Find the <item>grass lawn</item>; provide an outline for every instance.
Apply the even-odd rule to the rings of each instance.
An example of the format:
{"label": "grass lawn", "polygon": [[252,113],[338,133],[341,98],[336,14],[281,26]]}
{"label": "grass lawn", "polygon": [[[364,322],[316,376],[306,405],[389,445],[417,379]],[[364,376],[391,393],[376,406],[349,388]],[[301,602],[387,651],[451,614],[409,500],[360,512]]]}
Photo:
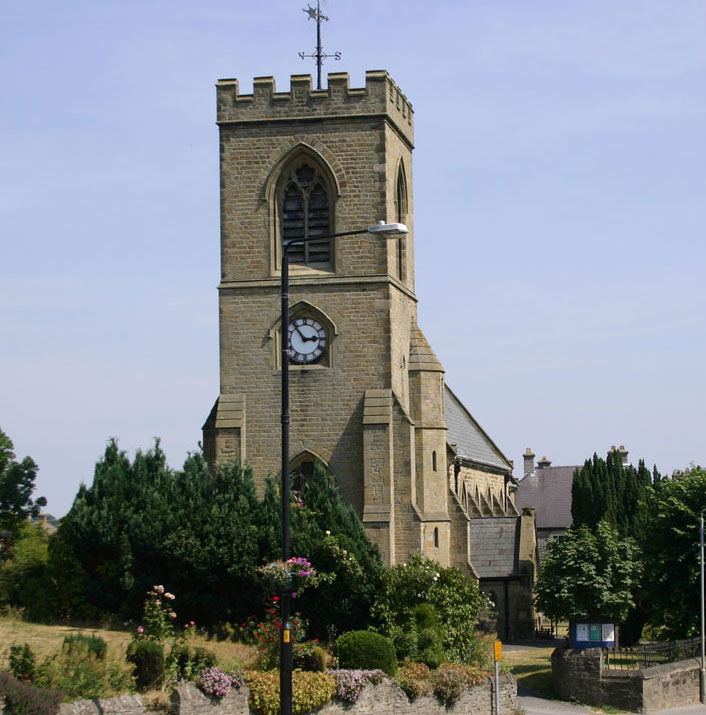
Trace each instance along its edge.
{"label": "grass lawn", "polygon": [[[9,650],[11,645],[28,643],[35,655],[38,663],[61,648],[64,639],[67,635],[80,633],[100,636],[107,643],[107,658],[127,668],[125,656],[127,646],[131,639],[131,632],[109,630],[97,628],[83,628],[66,625],[58,625],[54,626],[35,624],[8,617],[0,617],[0,670],[7,670],[9,666]],[[248,646],[238,643],[209,641],[204,637],[196,635],[190,637],[189,644],[195,646],[202,646],[215,653],[219,665],[225,668],[248,668],[254,659],[255,651],[254,646]]]}
{"label": "grass lawn", "polygon": [[542,697],[556,699],[557,697],[553,690],[551,676],[551,655],[555,647],[553,644],[545,646],[534,646],[512,651],[505,649],[503,653],[503,663],[505,667],[509,667],[511,671],[516,677],[518,685],[525,688],[535,695]]}

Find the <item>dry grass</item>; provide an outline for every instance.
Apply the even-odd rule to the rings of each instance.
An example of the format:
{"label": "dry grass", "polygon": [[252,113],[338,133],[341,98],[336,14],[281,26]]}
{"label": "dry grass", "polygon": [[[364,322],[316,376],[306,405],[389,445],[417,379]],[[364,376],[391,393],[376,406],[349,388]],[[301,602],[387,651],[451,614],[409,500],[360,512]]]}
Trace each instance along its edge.
{"label": "dry grass", "polygon": [[[106,642],[108,658],[122,665],[126,665],[125,654],[127,646],[131,639],[131,632],[94,628],[84,628],[66,625],[54,626],[34,624],[10,617],[0,617],[0,670],[8,669],[9,649],[11,645],[28,643],[39,662],[60,649],[64,639],[67,635],[80,633],[99,636]],[[204,647],[215,653],[219,665],[228,668],[248,668],[256,656],[254,647],[237,643],[209,641],[204,636],[194,635],[189,640],[190,645]]]}
{"label": "dry grass", "polygon": [[524,687],[537,696],[552,698],[556,698],[551,681],[551,654],[555,648],[554,644],[545,646],[532,646],[518,650],[504,650],[503,659],[505,666],[510,668],[511,672],[516,676],[518,685]]}

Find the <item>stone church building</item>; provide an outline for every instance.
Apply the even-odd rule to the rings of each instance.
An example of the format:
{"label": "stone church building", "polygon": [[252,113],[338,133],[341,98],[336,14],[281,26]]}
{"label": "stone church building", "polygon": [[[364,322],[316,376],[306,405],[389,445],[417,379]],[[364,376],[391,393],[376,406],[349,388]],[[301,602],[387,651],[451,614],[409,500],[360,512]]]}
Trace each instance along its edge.
{"label": "stone church building", "polygon": [[[255,78],[252,94],[240,94],[237,79],[220,80],[217,85],[217,121],[220,131],[221,217],[221,279],[219,287],[220,357],[220,394],[204,426],[204,449],[208,460],[248,459],[258,479],[280,470],[280,344],[283,326],[293,338],[290,354],[291,468],[303,478],[317,459],[337,478],[344,497],[354,506],[388,565],[404,562],[415,551],[473,574],[495,601],[502,637],[520,638],[533,635],[532,587],[536,551],[533,514],[517,512],[512,466],[445,383],[444,370],[417,323],[414,269],[413,166],[414,127],[412,106],[385,71],[366,72],[365,88],[350,88],[347,73],[328,74],[328,89],[314,91],[310,75],[293,75],[289,91],[277,93],[273,77]],[[311,241],[290,252],[290,325],[280,326],[281,241],[363,229],[380,221],[406,223],[410,234],[401,237],[367,234]]]}

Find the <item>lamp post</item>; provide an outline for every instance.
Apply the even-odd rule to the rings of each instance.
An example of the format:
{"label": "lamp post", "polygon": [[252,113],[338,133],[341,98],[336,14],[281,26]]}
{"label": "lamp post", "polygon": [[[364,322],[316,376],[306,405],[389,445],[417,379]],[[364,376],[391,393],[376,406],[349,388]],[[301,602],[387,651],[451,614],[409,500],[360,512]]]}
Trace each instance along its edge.
{"label": "lamp post", "polygon": [[[366,229],[349,231],[320,236],[313,236],[284,241],[282,245],[281,291],[281,417],[282,531],[282,559],[285,563],[290,557],[290,518],[289,431],[290,419],[289,398],[289,249],[316,240],[335,239],[344,236],[366,234],[396,235],[409,233],[407,227],[400,223],[387,224],[381,221],[379,223]],[[292,715],[292,693],[291,588],[281,594],[280,671],[280,715]]]}
{"label": "lamp post", "polygon": [[706,509],[701,509],[701,518],[699,521],[699,545],[701,553],[701,669],[699,672],[699,693],[701,697],[701,702],[706,704],[706,668],[704,662],[706,660],[704,657],[706,649],[706,632],[704,629],[704,512]]}

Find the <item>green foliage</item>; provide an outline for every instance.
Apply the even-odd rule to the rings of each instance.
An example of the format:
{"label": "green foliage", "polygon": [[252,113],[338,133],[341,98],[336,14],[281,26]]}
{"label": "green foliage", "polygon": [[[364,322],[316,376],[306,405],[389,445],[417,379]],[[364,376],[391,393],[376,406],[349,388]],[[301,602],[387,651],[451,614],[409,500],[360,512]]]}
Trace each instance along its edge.
{"label": "green foliage", "polygon": [[186,644],[174,643],[165,662],[166,681],[171,682],[190,681],[196,678],[206,668],[210,668],[216,665],[217,659],[213,652],[201,647],[192,647]]}
{"label": "green foliage", "polygon": [[63,691],[41,689],[15,680],[9,673],[0,672],[0,704],[4,704],[4,711],[6,715],[57,715],[64,696]]}
{"label": "green foliage", "polygon": [[594,532],[585,526],[569,530],[562,541],[551,541],[535,587],[538,608],[548,617],[556,620],[569,619],[583,620],[602,619],[623,620],[634,603],[633,596],[642,568],[637,548],[632,539],[621,540],[615,527],[600,521]]}
{"label": "green foliage", "polygon": [[6,549],[11,546],[13,537],[28,518],[38,516],[41,508],[47,503],[44,497],[32,500],[38,468],[36,464],[30,457],[26,457],[20,462],[15,461],[14,447],[10,438],[0,429],[0,532],[7,532],[10,538],[3,538],[0,542],[0,547]]}
{"label": "green foliage", "polygon": [[[605,461],[594,454],[592,460],[586,460],[583,467],[575,471],[572,487],[572,522],[574,527],[585,525],[593,529],[601,520],[615,526],[621,538],[629,537],[639,538],[641,520],[639,516],[641,503],[650,490],[653,477],[645,466],[644,461],[640,460],[637,469],[631,465],[623,465],[621,453],[611,450],[607,455]],[[655,469],[655,477],[659,480],[659,474]]]}
{"label": "green foliage", "polygon": [[443,660],[442,638],[435,609],[430,604],[424,603],[416,607],[413,614],[414,620],[414,629],[416,633],[417,660],[432,669],[437,669]]}
{"label": "green foliage", "polygon": [[[63,616],[93,618],[102,613],[118,613],[124,618],[138,618],[143,594],[154,583],[167,583],[180,595],[180,606],[204,627],[219,622],[242,623],[261,610],[261,581],[257,568],[280,557],[280,498],[274,480],[268,480],[262,500],[256,496],[251,468],[237,464],[209,466],[200,454],[190,455],[181,471],[170,470],[158,442],[148,452],[138,452],[132,462],[113,439],[96,467],[92,486],[82,486],[50,545],[48,570],[55,575],[66,573],[67,579],[55,578],[58,588],[55,600]],[[334,480],[317,468],[302,492],[303,507],[293,504],[291,551],[307,557],[318,572],[330,576],[298,601],[298,608],[311,622],[312,633],[323,638],[329,626],[339,629],[365,624],[383,566],[378,551],[366,536],[357,515],[343,502]]]}
{"label": "green foliage", "polygon": [[341,669],[352,669],[371,670],[380,669],[390,676],[394,675],[397,664],[394,644],[390,639],[378,633],[370,631],[349,631],[338,638],[335,644],[334,653]]}
{"label": "green foliage", "polygon": [[22,682],[32,682],[36,670],[35,656],[31,648],[27,642],[22,645],[17,645],[13,644],[10,648],[9,661],[10,671],[13,677]]}
{"label": "green foliage", "polygon": [[310,633],[320,638],[325,638],[332,627],[337,633],[368,626],[370,612],[384,569],[378,548],[367,536],[361,521],[351,506],[344,501],[335,479],[326,473],[321,464],[316,463],[300,494],[302,506],[294,507],[292,515],[292,553],[306,555],[318,573],[329,575],[316,586],[307,590],[298,601],[298,608],[308,621]]}
{"label": "green foliage", "polygon": [[468,663],[469,650],[473,645],[475,620],[485,601],[475,581],[462,573],[459,569],[451,567],[446,568],[416,553],[410,559],[408,563],[390,568],[383,575],[381,587],[373,608],[373,613],[383,633],[394,634],[398,628],[409,630],[414,626],[414,608],[425,602],[433,607],[437,615],[442,636],[443,658],[450,662]]}
{"label": "green foliage", "polygon": [[483,682],[489,673],[474,666],[455,664],[444,664],[431,675],[432,688],[435,696],[448,708],[452,707],[455,702],[459,699],[465,690],[474,687]]}
{"label": "green foliage", "polygon": [[699,523],[701,510],[706,509],[706,470],[698,466],[694,466],[676,478],[660,480],[646,502],[644,534],[642,545],[645,565],[646,602],[652,607],[652,623],[659,624],[661,637],[679,639],[697,635],[699,631],[699,584],[700,580]]}
{"label": "green foliage", "polygon": [[150,640],[134,640],[128,645],[126,659],[135,666],[134,675],[137,688],[142,691],[159,686],[164,678],[165,664],[164,649],[162,645]]}
{"label": "green foliage", "polygon": [[80,649],[85,645],[89,653],[93,655],[99,660],[104,660],[107,652],[107,645],[103,638],[97,635],[87,636],[81,633],[76,634],[70,634],[65,637],[63,642],[63,646],[69,654],[76,649]]}
{"label": "green foliage", "polygon": [[87,642],[75,641],[63,645],[59,652],[47,658],[37,669],[33,683],[41,688],[58,689],[64,691],[66,701],[95,698],[108,698],[134,690],[134,682],[130,673],[96,655]]}
{"label": "green foliage", "polygon": [[[326,673],[295,671],[292,678],[292,709],[293,715],[298,715],[315,711],[330,701],[336,692],[336,682],[334,677]],[[269,671],[252,671],[245,674],[246,682],[250,689],[250,706],[253,711],[262,715],[279,715],[279,674],[276,670]]]}
{"label": "green foliage", "polygon": [[[267,606],[264,619],[256,625],[254,637],[257,647],[257,667],[263,670],[273,669],[279,666],[280,652],[280,636],[281,622],[279,608],[279,597],[272,597],[265,602]],[[307,624],[299,615],[295,615],[292,619],[291,639],[292,645],[292,655],[294,667],[303,668],[312,654],[314,645],[306,642],[306,632]]]}
{"label": "green foliage", "polygon": [[49,536],[41,526],[24,521],[15,531],[11,557],[3,561],[0,554],[0,605],[22,608],[26,617],[32,620],[44,620],[53,616],[54,590],[46,570],[48,555]]}

